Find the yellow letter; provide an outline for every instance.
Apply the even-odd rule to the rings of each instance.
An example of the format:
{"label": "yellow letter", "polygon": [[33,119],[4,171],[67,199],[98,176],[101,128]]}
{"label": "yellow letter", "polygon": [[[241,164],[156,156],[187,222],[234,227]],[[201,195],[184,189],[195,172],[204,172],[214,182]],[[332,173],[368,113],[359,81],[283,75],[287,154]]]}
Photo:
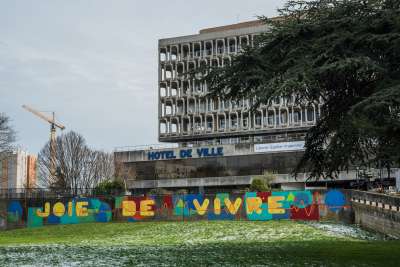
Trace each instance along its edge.
{"label": "yellow letter", "polygon": [[68,216],[72,216],[72,206],[73,208],[72,203],[70,200],[68,203]]}
{"label": "yellow letter", "polygon": [[237,198],[234,203],[235,204],[232,204],[229,198],[225,198],[224,201],[225,204],[231,214],[234,215],[236,214],[239,208],[242,203],[242,199],[241,198]]}
{"label": "yellow letter", "polygon": [[60,217],[64,215],[65,211],[65,207],[63,203],[59,202],[58,202],[53,205],[53,214],[58,217]]}
{"label": "yellow letter", "polygon": [[88,205],[88,202],[82,201],[84,202],[77,202],[76,205],[76,215],[79,217],[88,216],[88,211],[86,206]]}
{"label": "yellow letter", "polygon": [[261,214],[262,212],[261,206],[262,202],[262,199],[259,197],[247,197],[246,200],[246,210],[247,214],[251,214],[255,211],[257,214]]}
{"label": "yellow letter", "polygon": [[127,217],[134,216],[136,213],[136,203],[133,201],[122,201],[122,216]]}
{"label": "yellow letter", "polygon": [[269,196],[268,199],[268,212],[271,214],[283,214],[285,213],[285,209],[282,208],[283,204],[277,201],[281,201],[286,199],[285,198],[284,196]]}
{"label": "yellow letter", "polygon": [[151,210],[152,207],[155,203],[153,199],[148,199],[150,200],[142,200],[140,203],[140,215],[143,216],[154,216],[154,211]]}
{"label": "yellow letter", "polygon": [[40,217],[44,217],[44,218],[49,216],[50,214],[50,203],[48,202],[46,202],[44,207],[44,211],[43,212],[39,209],[36,210],[36,215]]}
{"label": "yellow letter", "polygon": [[214,212],[216,215],[220,215],[221,213],[221,203],[219,198],[217,196],[214,200]]}
{"label": "yellow letter", "polygon": [[204,215],[206,213],[209,203],[209,199],[204,199],[203,203],[201,206],[196,198],[195,200],[194,198],[193,203],[194,205],[198,214],[200,215]]}

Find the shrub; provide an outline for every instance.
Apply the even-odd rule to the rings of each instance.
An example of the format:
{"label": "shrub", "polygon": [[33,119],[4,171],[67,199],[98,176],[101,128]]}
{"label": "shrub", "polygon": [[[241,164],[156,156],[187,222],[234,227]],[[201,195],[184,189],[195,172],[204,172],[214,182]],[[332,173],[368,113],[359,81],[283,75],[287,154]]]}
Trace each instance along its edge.
{"label": "shrub", "polygon": [[254,178],[250,186],[250,191],[255,192],[261,192],[270,191],[270,187],[266,184],[264,179]]}
{"label": "shrub", "polygon": [[118,195],[122,194],[125,190],[125,186],[123,182],[120,180],[115,180],[113,181],[107,180],[100,183],[95,187],[94,192],[95,195]]}
{"label": "shrub", "polygon": [[184,195],[188,194],[188,190],[186,189],[180,189],[176,191],[175,194],[178,195]]}
{"label": "shrub", "polygon": [[148,193],[150,195],[164,195],[171,194],[171,192],[163,188],[155,188],[151,189]]}

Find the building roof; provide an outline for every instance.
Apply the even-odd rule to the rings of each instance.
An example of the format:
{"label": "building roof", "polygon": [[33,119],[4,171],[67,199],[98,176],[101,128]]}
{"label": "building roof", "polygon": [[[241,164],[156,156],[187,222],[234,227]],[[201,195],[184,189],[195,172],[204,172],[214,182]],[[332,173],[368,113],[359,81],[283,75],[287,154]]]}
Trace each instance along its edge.
{"label": "building roof", "polygon": [[250,21],[233,24],[215,27],[203,29],[199,31],[200,34],[216,32],[231,30],[233,30],[243,28],[258,26],[260,26],[264,24],[264,22],[260,20],[252,20],[254,21]]}

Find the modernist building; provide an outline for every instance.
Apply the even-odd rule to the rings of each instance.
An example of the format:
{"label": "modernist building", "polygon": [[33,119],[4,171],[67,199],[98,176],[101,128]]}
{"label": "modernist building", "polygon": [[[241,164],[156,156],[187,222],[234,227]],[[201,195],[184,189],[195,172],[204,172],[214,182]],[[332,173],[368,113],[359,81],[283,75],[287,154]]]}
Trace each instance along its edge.
{"label": "modernist building", "polygon": [[249,111],[252,99],[242,99],[238,101],[207,97],[208,89],[206,82],[201,82],[201,73],[195,77],[186,73],[204,66],[219,67],[230,64],[232,57],[241,52],[244,46],[253,46],[258,34],[268,31],[268,26],[258,21],[252,21],[232,25],[201,30],[199,34],[159,40],[159,141],[195,144],[223,144],[238,143],[242,141],[253,141],[257,142],[266,140],[285,139],[289,136],[299,137],[315,122],[319,114],[319,107],[315,105],[294,105],[293,99],[281,98],[274,99],[262,106],[254,112]]}
{"label": "modernist building", "polygon": [[[290,174],[303,154],[304,147],[304,137],[307,130],[316,123],[320,113],[320,106],[307,103],[296,105],[293,98],[276,98],[261,106],[254,113],[250,109],[252,99],[243,99],[236,101],[209,97],[207,84],[201,81],[201,73],[194,76],[187,73],[203,66],[220,67],[231,63],[232,57],[240,53],[245,46],[252,46],[256,42],[257,36],[269,30],[269,26],[256,21],[237,24],[201,30],[198,34],[164,39],[159,40],[158,89],[158,119],[159,141],[166,144],[142,148],[116,150],[115,155],[117,175],[125,178],[130,189],[139,192],[144,192],[153,188],[163,188],[174,190],[185,188],[192,191],[203,190],[240,189],[248,186],[254,178],[267,172],[274,173],[275,179],[272,183],[285,188],[304,188],[307,175],[303,173],[296,181]],[[349,172],[341,175],[339,180],[348,181],[356,178],[356,172]]]}

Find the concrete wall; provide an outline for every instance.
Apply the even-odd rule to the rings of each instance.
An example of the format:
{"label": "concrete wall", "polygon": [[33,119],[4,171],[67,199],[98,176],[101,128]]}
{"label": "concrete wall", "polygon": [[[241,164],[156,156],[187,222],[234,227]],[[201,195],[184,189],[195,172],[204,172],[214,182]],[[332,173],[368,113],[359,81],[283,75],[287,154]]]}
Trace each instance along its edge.
{"label": "concrete wall", "polygon": [[353,209],[355,217],[355,223],[367,228],[393,237],[400,238],[400,197],[397,197],[361,191],[352,191],[351,196]]}

